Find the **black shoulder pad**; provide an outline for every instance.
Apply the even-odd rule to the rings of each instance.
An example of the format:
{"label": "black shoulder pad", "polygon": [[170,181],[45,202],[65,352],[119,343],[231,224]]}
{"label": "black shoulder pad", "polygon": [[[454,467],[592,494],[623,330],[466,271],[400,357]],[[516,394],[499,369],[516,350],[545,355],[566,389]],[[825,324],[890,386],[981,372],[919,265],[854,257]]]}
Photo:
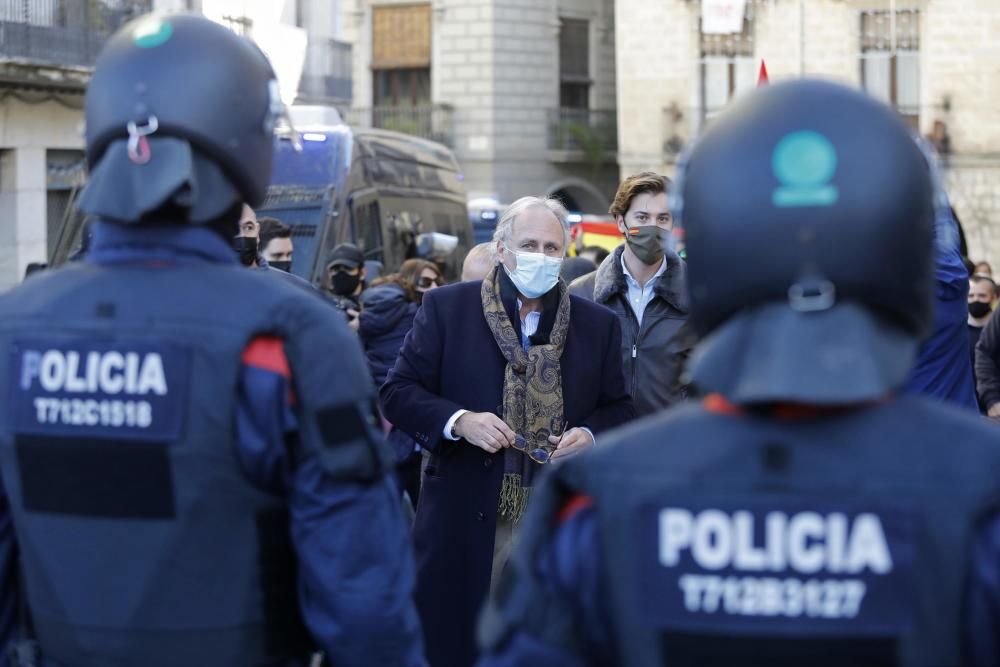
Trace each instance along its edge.
{"label": "black shoulder pad", "polygon": [[327,406],[317,410],[315,416],[322,442],[318,454],[326,472],[336,480],[371,482],[384,476],[390,467],[390,457],[380,431],[380,423],[373,403],[362,401]]}

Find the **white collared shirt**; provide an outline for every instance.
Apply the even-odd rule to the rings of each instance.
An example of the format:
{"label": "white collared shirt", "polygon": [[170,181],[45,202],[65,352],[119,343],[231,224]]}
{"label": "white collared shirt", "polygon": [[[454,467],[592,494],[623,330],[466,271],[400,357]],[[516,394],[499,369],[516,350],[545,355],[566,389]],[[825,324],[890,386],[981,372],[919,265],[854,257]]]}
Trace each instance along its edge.
{"label": "white collared shirt", "polygon": [[[540,322],[541,311],[531,311],[526,315],[525,319],[521,321],[521,339],[523,351],[527,352],[531,344],[530,337],[536,333]],[[460,417],[468,411],[464,409],[460,409],[453,414],[447,422],[442,433],[447,440],[455,440],[459,439],[452,436],[452,430],[455,423]],[[523,304],[519,297],[516,302],[517,312],[520,313]]]}
{"label": "white collared shirt", "polygon": [[[540,322],[541,311],[532,311],[527,314],[521,322],[521,336],[523,349],[527,352],[531,344],[530,337],[536,333]],[[460,417],[469,410],[461,409],[453,414],[446,423],[443,431],[443,435],[446,440],[459,440],[451,434],[454,426],[454,425]],[[585,426],[581,426],[580,428],[588,433],[591,437],[592,441],[596,443],[596,439],[593,432]],[[517,312],[520,313],[522,302],[519,297],[517,300]],[[658,274],[662,272],[662,268]]]}
{"label": "white collared shirt", "polygon": [[630,273],[625,261],[624,251],[620,259],[627,286],[627,300],[636,316],[638,322],[641,326],[644,310],[655,295],[654,288],[657,281],[667,268],[667,259],[664,257],[659,268],[653,276],[648,280],[644,286],[640,286]]}
{"label": "white collared shirt", "polygon": [[[526,353],[531,344],[530,337],[536,333],[540,322],[541,311],[531,311],[526,315],[525,319],[521,321],[521,329],[522,347]],[[517,310],[519,314],[522,307],[521,300],[517,298]]]}

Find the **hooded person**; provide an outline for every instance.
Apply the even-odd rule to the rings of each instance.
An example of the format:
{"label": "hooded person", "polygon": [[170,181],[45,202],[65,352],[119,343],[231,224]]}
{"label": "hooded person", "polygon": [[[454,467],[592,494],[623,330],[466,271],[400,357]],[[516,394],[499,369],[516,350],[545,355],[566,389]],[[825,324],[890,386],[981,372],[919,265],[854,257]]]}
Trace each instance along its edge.
{"label": "hooded person", "polygon": [[[13,619],[31,617],[16,651],[52,665],[308,665],[319,650],[337,665],[422,665],[420,629],[410,597],[413,578],[405,523],[386,476],[388,459],[372,409],[374,391],[356,337],[323,299],[239,264],[232,246],[242,205],[262,202],[270,177],[275,124],[282,110],[272,67],[257,46],[203,17],[148,15],[129,23],[110,39],[98,59],[86,96],[86,145],[90,179],[78,206],[93,219],[91,244],[82,260],[49,271],[0,297],[0,376],[6,388],[7,418],[0,419],[0,464],[4,493],[0,511],[0,640],[14,635]],[[372,515],[380,518],[378,532],[366,529]]]}
{"label": "hooded person", "polygon": [[908,377],[922,338],[932,327],[934,223],[942,203],[929,164],[897,113],[859,91],[829,82],[804,80],[775,84],[748,93],[719,116],[680,164],[671,198],[674,219],[686,230],[691,325],[699,337],[689,374],[706,399],[640,421],[615,433],[592,456],[568,461],[545,479],[532,501],[515,555],[481,626],[482,666],[513,665],[660,667],[676,665],[998,664],[996,628],[1000,626],[1000,518],[997,513],[1000,434],[983,421],[921,396],[896,396]]}

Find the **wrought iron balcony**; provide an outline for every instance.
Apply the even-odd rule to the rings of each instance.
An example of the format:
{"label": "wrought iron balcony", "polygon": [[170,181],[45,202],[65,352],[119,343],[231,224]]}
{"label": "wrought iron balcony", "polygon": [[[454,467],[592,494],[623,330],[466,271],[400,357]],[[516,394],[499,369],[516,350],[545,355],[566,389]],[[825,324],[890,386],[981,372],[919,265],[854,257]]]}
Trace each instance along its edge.
{"label": "wrought iron balcony", "polygon": [[598,110],[562,108],[550,110],[548,126],[548,148],[550,152],[558,155],[567,160],[580,160],[590,162],[602,162],[609,157],[613,157],[618,148],[616,110]]}
{"label": "wrought iron balcony", "polygon": [[428,105],[426,106],[378,106],[370,108],[355,108],[344,110],[343,116],[346,124],[357,127],[370,127],[396,131],[440,142],[450,147],[454,147],[453,109],[446,105]]}
{"label": "wrought iron balcony", "polygon": [[90,68],[108,37],[127,21],[152,10],[152,0],[0,0],[0,60],[12,60],[24,63],[57,67]]}

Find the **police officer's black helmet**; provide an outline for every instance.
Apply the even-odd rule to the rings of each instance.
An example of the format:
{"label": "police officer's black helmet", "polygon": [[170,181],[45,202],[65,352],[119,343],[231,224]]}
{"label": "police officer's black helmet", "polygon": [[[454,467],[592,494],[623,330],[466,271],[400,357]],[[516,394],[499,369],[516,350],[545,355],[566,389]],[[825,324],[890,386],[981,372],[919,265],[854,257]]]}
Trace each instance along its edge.
{"label": "police officer's black helmet", "polygon": [[274,73],[265,55],[252,42],[205,18],[193,15],[151,15],[132,20],[111,38],[100,55],[86,95],[86,149],[91,178],[79,205],[84,212],[122,222],[133,222],[165,205],[186,212],[187,222],[209,221],[242,201],[254,207],[262,201],[270,179],[274,144],[273,128],[282,109]]}
{"label": "police officer's black helmet", "polygon": [[853,403],[882,397],[906,379],[921,337],[932,319],[932,267],[935,194],[932,166],[897,113],[860,92],[834,83],[804,80],[763,87],[746,95],[714,122],[680,166],[672,195],[676,218],[684,226],[689,260],[690,324],[704,338],[691,365],[692,378],[703,390],[720,392],[737,403],[785,401],[818,404]]}

